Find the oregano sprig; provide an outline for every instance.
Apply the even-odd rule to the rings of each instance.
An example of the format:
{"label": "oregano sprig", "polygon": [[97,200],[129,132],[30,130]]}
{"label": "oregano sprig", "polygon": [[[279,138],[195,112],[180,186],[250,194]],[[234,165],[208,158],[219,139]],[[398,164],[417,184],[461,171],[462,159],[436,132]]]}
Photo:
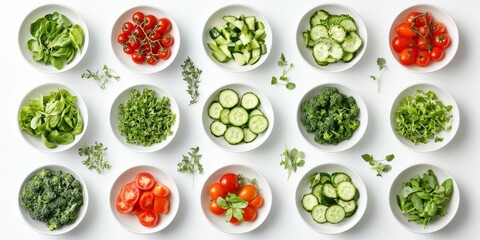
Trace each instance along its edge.
{"label": "oregano sprig", "polygon": [[106,155],[107,147],[104,147],[102,143],[95,142],[95,144],[91,146],[86,146],[83,148],[79,148],[77,153],[81,156],[85,155],[87,158],[81,162],[90,170],[92,170],[92,169],[96,170],[98,174],[101,174],[105,169],[109,169],[112,167],[111,166],[108,161]]}
{"label": "oregano sprig", "polygon": [[196,67],[190,57],[187,57],[187,58],[181,66],[183,70],[182,71],[183,80],[187,82],[188,84],[187,92],[190,96],[191,97],[189,105],[190,104],[191,105],[197,102],[199,97],[199,85],[200,81],[199,79],[202,72],[203,71]]}
{"label": "oregano sprig", "polygon": [[194,176],[195,172],[202,173],[203,173],[203,167],[201,163],[200,162],[200,158],[201,160],[202,156],[199,152],[199,148],[198,146],[194,148],[190,148],[190,153],[189,151],[187,155],[182,155],[182,160],[177,164],[178,168],[177,171],[183,173],[188,173],[192,174],[193,182],[192,187],[194,187]]}
{"label": "oregano sprig", "polygon": [[89,79],[93,79],[102,90],[106,88],[106,84],[110,81],[108,80],[114,79],[118,81],[120,78],[114,70],[110,68],[106,65],[104,65],[102,71],[103,71],[100,75],[99,70],[98,70],[94,72],[90,70],[87,69],[86,72],[82,73],[81,77],[84,78]]}
{"label": "oregano sprig", "polygon": [[297,168],[299,167],[303,167],[305,163],[305,156],[304,152],[298,150],[298,149],[294,148],[290,150],[289,151],[286,145],[284,152],[281,155],[281,160],[280,165],[283,165],[285,170],[287,170],[288,174],[287,180],[288,180],[292,172],[296,172]]}

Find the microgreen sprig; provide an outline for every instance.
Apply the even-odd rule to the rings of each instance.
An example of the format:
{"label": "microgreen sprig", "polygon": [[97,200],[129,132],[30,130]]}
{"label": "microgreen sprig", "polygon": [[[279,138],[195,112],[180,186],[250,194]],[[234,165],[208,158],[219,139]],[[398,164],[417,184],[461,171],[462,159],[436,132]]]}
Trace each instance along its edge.
{"label": "microgreen sprig", "polygon": [[96,170],[98,174],[100,174],[106,169],[110,169],[111,167],[106,156],[107,147],[104,147],[102,143],[95,142],[95,144],[90,146],[86,146],[83,148],[79,148],[77,153],[81,156],[85,155],[87,158],[81,162],[90,170],[92,170],[92,169]]}
{"label": "microgreen sprig", "polygon": [[377,176],[382,176],[382,172],[386,172],[385,173],[391,170],[391,166],[388,164],[381,163],[386,161],[388,162],[392,161],[395,157],[394,154],[392,154],[386,155],[384,159],[376,160],[374,159],[373,155],[369,154],[363,154],[361,157],[367,162],[368,162],[372,169],[376,170],[377,172]]}
{"label": "microgreen sprig", "polygon": [[[289,64],[285,57],[283,53],[282,53],[277,65],[282,68],[282,73],[280,77],[278,78],[274,76],[273,76],[271,81],[271,85],[280,84],[285,85],[286,88],[290,90],[291,90],[295,89],[296,85],[295,83],[290,82],[288,77],[286,76],[289,71],[293,66],[293,62]],[[280,81],[280,82],[278,81],[279,79]]]}
{"label": "microgreen sprig", "polygon": [[106,89],[106,84],[110,81],[108,80],[114,79],[118,81],[120,78],[114,70],[110,68],[106,65],[104,65],[102,74],[99,74],[99,70],[92,72],[93,71],[87,69],[86,72],[82,73],[81,77],[83,78],[90,79],[90,78],[94,80],[101,89]]}
{"label": "microgreen sprig", "polygon": [[293,148],[292,150],[288,150],[287,146],[284,151],[281,155],[281,160],[280,165],[283,165],[285,170],[286,168],[288,172],[288,175],[287,180],[288,180],[292,172],[296,172],[297,168],[299,167],[303,167],[305,163],[305,156],[304,152],[297,150],[299,149]]}
{"label": "microgreen sprig", "polygon": [[377,64],[379,68],[379,73],[378,77],[373,76],[373,75],[369,77],[371,78],[375,81],[377,82],[377,92],[381,91],[380,90],[380,87],[381,75],[383,71],[387,66],[386,65],[386,60],[383,58],[377,58]]}
{"label": "microgreen sprig", "polygon": [[182,155],[182,160],[177,164],[178,168],[177,171],[183,173],[189,173],[193,175],[193,182],[192,187],[194,187],[194,176],[195,172],[202,173],[203,173],[203,167],[201,163],[200,162],[201,157],[202,159],[202,154],[198,154],[199,152],[199,148],[198,146],[194,148],[190,148],[190,153],[189,151],[187,155]]}

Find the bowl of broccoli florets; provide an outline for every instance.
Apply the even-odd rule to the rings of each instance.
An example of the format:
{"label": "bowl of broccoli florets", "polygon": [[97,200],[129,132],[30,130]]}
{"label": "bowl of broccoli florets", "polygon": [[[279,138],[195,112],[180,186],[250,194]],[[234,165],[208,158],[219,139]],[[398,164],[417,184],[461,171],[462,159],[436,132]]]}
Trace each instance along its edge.
{"label": "bowl of broccoli florets", "polygon": [[366,106],[363,100],[359,94],[353,90],[345,86],[334,83],[328,83],[315,87],[305,94],[298,105],[297,114],[297,121],[299,129],[305,139],[311,144],[322,151],[329,152],[339,152],[350,148],[360,141],[366,130],[368,121],[368,114]]}

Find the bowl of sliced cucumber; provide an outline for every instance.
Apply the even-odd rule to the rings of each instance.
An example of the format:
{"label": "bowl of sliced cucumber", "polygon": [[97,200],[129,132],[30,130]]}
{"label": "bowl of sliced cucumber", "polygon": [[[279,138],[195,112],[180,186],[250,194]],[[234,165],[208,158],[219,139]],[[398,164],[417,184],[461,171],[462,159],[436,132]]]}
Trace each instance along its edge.
{"label": "bowl of sliced cucumber", "polygon": [[272,44],[272,32],[269,24],[265,16],[258,10],[249,6],[236,4],[222,7],[213,13],[208,19],[204,26],[202,38],[204,48],[206,53],[215,64],[225,70],[232,72],[243,72],[253,70],[262,64],[267,58],[271,50]]}
{"label": "bowl of sliced cucumber", "polygon": [[336,234],[344,232],[355,226],[362,218],[366,210],[368,197],[365,185],[361,177],[352,168],[339,164],[328,163],[316,166],[306,173],[297,185],[295,200],[298,212],[305,223],[315,231],[326,234]]}
{"label": "bowl of sliced cucumber", "polygon": [[205,102],[202,114],[202,121],[205,132],[209,138],[218,146],[226,150],[234,152],[243,152],[252,150],[258,147],[265,142],[271,133],[274,122],[274,114],[272,106],[268,98],[264,93],[253,87],[242,84],[229,84],[216,89]]}
{"label": "bowl of sliced cucumber", "polygon": [[317,5],[307,12],[300,20],[297,28],[296,37],[296,41],[298,49],[304,60],[310,65],[316,69],[323,72],[338,72],[346,70],[354,66],[362,58],[367,46],[367,29],[360,15],[351,8],[345,5],[337,4],[327,4]]}

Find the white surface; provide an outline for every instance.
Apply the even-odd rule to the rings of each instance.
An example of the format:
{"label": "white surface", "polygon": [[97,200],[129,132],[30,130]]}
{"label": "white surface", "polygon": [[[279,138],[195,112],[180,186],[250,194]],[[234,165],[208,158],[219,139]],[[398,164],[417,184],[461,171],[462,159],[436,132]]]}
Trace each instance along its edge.
{"label": "white surface", "polygon": [[[245,73],[231,73],[217,68],[204,52],[201,40],[203,24],[216,9],[225,4],[225,0],[195,1],[191,0],[165,1],[152,0],[136,1],[96,1],[94,5],[89,1],[72,0],[68,3],[81,13],[88,25],[91,39],[88,53],[79,65],[67,72],[60,74],[46,74],[33,69],[23,58],[17,45],[17,32],[25,16],[33,9],[46,1],[23,0],[9,2],[4,17],[10,21],[5,26],[6,35],[0,39],[2,54],[1,67],[2,93],[0,99],[2,133],[0,137],[3,169],[0,179],[3,183],[0,211],[4,214],[0,221],[1,239],[52,239],[29,228],[18,211],[17,192],[25,176],[41,165],[60,164],[75,170],[83,177],[89,189],[90,205],[84,220],[76,229],[61,237],[64,239],[190,239],[206,236],[210,239],[348,239],[433,239],[438,240],[458,238],[476,239],[480,219],[479,190],[480,152],[480,110],[478,106],[480,69],[478,65],[480,31],[472,30],[472,22],[480,21],[476,8],[467,0],[450,1],[440,0],[434,2],[447,10],[456,21],[461,37],[458,52],[450,64],[441,70],[427,74],[412,73],[399,65],[390,52],[388,40],[390,24],[398,13],[418,1],[342,0],[361,15],[369,31],[369,46],[361,61],[349,70],[334,74],[321,73],[304,63],[296,47],[295,34],[300,17],[319,2],[304,0],[293,1],[263,0],[236,1],[257,7],[265,14],[271,25],[275,41],[268,61],[256,70]],[[332,162],[344,164],[356,170],[362,177],[369,192],[368,207],[363,218],[355,227],[340,235],[330,236],[318,233],[303,223],[295,207],[294,196],[297,183],[310,168],[319,164]],[[202,133],[201,110],[209,92],[223,84],[238,82],[255,85],[269,97],[275,110],[275,125],[269,140],[259,148],[245,153],[231,153],[218,148]],[[271,185],[273,197],[272,210],[263,225],[252,232],[240,235],[226,234],[216,229],[204,218],[199,199],[202,182],[216,169],[222,166],[235,163],[253,166],[263,173]],[[329,80],[347,85],[361,94],[370,110],[369,127],[364,137],[355,147],[341,153],[324,153],[306,143],[296,126],[296,110],[301,97],[313,87]],[[394,218],[389,208],[388,195],[390,184],[401,171],[413,163],[434,163],[448,170],[463,190],[458,213],[450,224],[440,231],[425,235],[414,234],[403,228]],[[43,153],[26,145],[17,128],[17,108],[22,99],[34,86],[50,82],[61,83],[71,87],[82,95],[88,106],[90,115],[88,129],[81,142],[69,150],[58,154]],[[182,120],[177,136],[166,148],[154,153],[135,153],[122,147],[110,131],[109,110],[114,99],[123,89],[133,85],[147,83],[163,87],[173,94],[180,108]],[[139,235],[131,233],[115,222],[109,207],[109,190],[118,175],[126,169],[138,165],[150,165],[163,167],[176,182],[182,200],[177,216],[169,227],[154,235]],[[446,88],[452,94],[460,108],[462,117],[457,135],[446,147],[432,153],[420,153],[407,149],[397,141],[390,129],[389,109],[399,91],[414,83],[430,83]],[[157,74],[140,75],[130,72],[115,58],[110,45],[111,29],[118,16],[126,9],[138,4],[149,4],[161,7],[174,17],[182,33],[182,47],[172,66]],[[112,169],[101,175],[84,167],[76,150],[86,143],[93,144],[95,140],[103,142],[107,147]],[[199,103],[190,106],[185,83],[182,79],[180,66],[188,55],[202,70]],[[205,173],[194,177],[195,185],[192,189],[192,176],[176,172],[177,164],[190,147],[200,146]],[[287,180],[287,172],[278,164],[285,145],[303,150],[306,155],[306,166],[302,167]],[[104,63],[116,70],[123,78],[119,81],[111,81],[103,92],[94,81],[79,77],[86,69],[101,70]],[[298,86],[291,92],[283,86],[270,86],[271,76],[282,74],[277,62],[282,52],[296,66],[287,74]],[[393,169],[381,178],[360,158],[363,153],[370,153],[379,158],[394,152],[396,157],[391,164]],[[383,73],[381,91],[377,93],[376,84],[369,76],[378,74],[377,57],[385,57],[388,67]]]}

